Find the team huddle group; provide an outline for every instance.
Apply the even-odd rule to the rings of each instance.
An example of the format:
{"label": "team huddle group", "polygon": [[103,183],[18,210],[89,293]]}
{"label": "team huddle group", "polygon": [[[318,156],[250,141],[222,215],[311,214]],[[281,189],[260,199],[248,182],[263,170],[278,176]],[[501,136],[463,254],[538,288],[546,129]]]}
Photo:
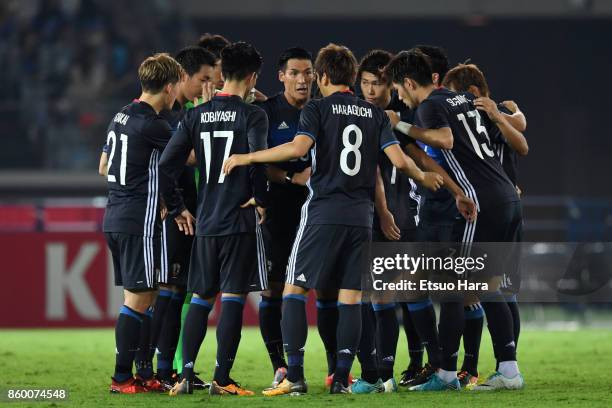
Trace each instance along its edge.
{"label": "team huddle group", "polygon": [[[317,293],[317,327],[326,351],[328,374],[324,382],[332,394],[398,392],[393,372],[401,322],[406,333],[410,360],[398,383],[413,391],[522,389],[524,382],[517,363],[516,350],[520,327],[516,295],[520,282],[519,269],[495,273],[495,288],[485,294],[441,301],[438,324],[434,307],[428,296],[409,302],[382,302],[362,296],[363,254],[372,242],[450,242],[468,247],[473,242],[519,242],[522,220],[515,157],[527,154],[526,119],[514,101],[494,102],[482,71],[475,64],[460,64],[451,68],[443,48],[421,45],[395,54],[379,49],[370,51],[358,62],[349,48],[332,43],[320,49],[315,58],[304,48],[289,48],[280,55],[277,66],[282,92],[268,97],[254,87],[263,62],[256,48],[245,42],[232,43],[219,35],[205,34],[198,44],[181,49],[174,57],[164,53],[145,58],[137,72],[143,93],[112,118],[98,169],[107,178],[109,191],[103,229],[113,258],[116,285],[123,287],[125,300],[116,323],[116,362],[110,390],[115,393],[168,392],[172,397],[204,388],[217,395],[254,395],[229,376],[241,338],[243,308],[248,292],[261,292],[259,315],[261,334],[272,364],[272,386],[261,392],[267,396],[307,393],[303,366],[307,332],[306,299],[310,288]],[[207,331],[208,317],[220,292],[220,310],[216,332],[217,346],[214,377],[210,383],[200,380],[193,366]],[[477,365],[485,313],[497,363],[496,371],[486,379],[479,377]],[[355,380],[350,373],[357,356],[362,374]],[[457,360],[462,337],[465,357],[459,371]]]}

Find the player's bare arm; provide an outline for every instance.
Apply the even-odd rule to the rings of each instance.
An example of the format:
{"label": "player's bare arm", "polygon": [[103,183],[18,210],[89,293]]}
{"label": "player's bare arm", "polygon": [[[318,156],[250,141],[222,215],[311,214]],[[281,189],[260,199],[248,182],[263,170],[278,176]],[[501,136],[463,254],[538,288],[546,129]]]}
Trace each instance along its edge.
{"label": "player's bare arm", "polygon": [[389,118],[394,129],[428,145],[432,147],[446,149],[452,149],[453,145],[453,137],[452,132],[449,127],[444,127],[437,129],[426,129],[417,127],[406,122],[401,121],[398,114],[392,111],[386,111]]}
{"label": "player's bare arm", "polygon": [[269,163],[286,161],[304,156],[315,142],[309,136],[298,134],[292,141],[272,148],[246,154],[235,154],[230,156],[223,164],[223,171],[227,176],[236,167],[249,165],[255,163]]}
{"label": "player's bare arm", "polygon": [[384,152],[395,167],[411,178],[416,182],[433,191],[437,191],[443,184],[443,179],[439,174],[431,172],[424,172],[420,169],[417,166],[413,160],[404,154],[398,144],[394,144],[385,148]]}
{"label": "player's bare arm", "polygon": [[523,134],[513,127],[507,119],[507,116],[502,114],[497,107],[497,104],[489,98],[485,97],[481,97],[474,100],[474,105],[478,110],[486,112],[489,117],[498,127],[511,148],[516,151],[517,154],[522,155],[527,155],[529,149],[527,141]]}
{"label": "player's bare arm", "polygon": [[281,184],[285,183],[289,183],[304,186],[310,177],[311,171],[311,167],[307,168],[301,172],[294,173],[292,174],[276,166],[272,165],[268,165],[266,170],[266,174],[269,181]]}
{"label": "player's bare arm", "polygon": [[501,103],[513,114],[507,114],[503,113],[512,126],[520,132],[524,132],[526,130],[527,126],[526,116],[524,114],[519,108],[515,101],[511,100],[506,100]]}
{"label": "player's bare arm", "polygon": [[417,164],[421,168],[439,174],[443,179],[444,186],[452,195],[455,199],[457,208],[465,219],[469,221],[476,219],[477,213],[477,209],[474,201],[467,197],[464,192],[443,168],[420,148],[416,145],[411,143],[406,146],[408,154]]}
{"label": "player's bare arm", "polygon": [[98,168],[99,175],[106,177],[108,173],[108,155],[106,152],[102,152],[100,157],[99,164],[99,170]]}
{"label": "player's bare arm", "polygon": [[386,238],[392,241],[396,241],[400,239],[401,236],[399,227],[396,224],[393,215],[389,210],[387,204],[385,193],[384,185],[380,169],[377,165],[377,172],[375,190],[375,208],[379,218],[381,229]]}

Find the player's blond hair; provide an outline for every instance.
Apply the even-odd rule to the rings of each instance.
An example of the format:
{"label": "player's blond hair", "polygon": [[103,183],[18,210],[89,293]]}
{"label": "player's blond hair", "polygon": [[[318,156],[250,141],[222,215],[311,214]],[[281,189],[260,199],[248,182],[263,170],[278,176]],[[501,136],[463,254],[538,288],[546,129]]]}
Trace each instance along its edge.
{"label": "player's blond hair", "polygon": [[167,53],[158,53],[145,59],[141,64],[138,71],[138,75],[143,92],[155,94],[159,93],[168,83],[176,83],[181,79],[182,69],[179,63]]}

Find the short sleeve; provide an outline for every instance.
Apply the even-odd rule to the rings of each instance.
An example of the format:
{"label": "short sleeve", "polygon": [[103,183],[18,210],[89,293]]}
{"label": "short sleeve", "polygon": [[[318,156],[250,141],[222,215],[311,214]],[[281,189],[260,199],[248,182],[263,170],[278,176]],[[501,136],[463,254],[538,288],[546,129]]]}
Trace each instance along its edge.
{"label": "short sleeve", "polygon": [[105,143],[102,148],[102,152],[104,153],[108,153],[109,149],[109,148],[108,144]]}
{"label": "short sleeve", "polygon": [[382,122],[381,127],[379,144],[381,151],[385,149],[389,146],[393,144],[400,144],[396,137],[391,127],[390,121],[387,115],[383,113],[382,118]]}
{"label": "short sleeve", "polygon": [[316,143],[317,134],[319,133],[320,125],[320,114],[317,102],[312,100],[308,102],[301,112],[298,126],[297,130],[297,134],[301,134],[309,136]]}
{"label": "short sleeve", "polygon": [[247,136],[249,147],[249,151],[252,152],[267,149],[268,124],[268,118],[264,110],[257,108],[249,115],[247,126]]}
{"label": "short sleeve", "polygon": [[450,127],[445,111],[441,105],[431,100],[426,100],[418,107],[416,115],[418,126],[427,129],[437,129],[445,127]]}

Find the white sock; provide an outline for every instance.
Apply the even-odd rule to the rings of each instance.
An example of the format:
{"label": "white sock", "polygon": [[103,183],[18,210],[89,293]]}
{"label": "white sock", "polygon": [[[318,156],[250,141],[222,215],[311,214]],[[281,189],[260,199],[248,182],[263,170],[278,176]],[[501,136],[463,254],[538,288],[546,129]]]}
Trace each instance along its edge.
{"label": "white sock", "polygon": [[451,383],[453,381],[457,378],[457,371],[448,371],[441,369],[437,372],[438,377],[447,383]]}
{"label": "white sock", "polygon": [[499,363],[499,367],[498,371],[504,376],[508,378],[513,378],[517,375],[519,374],[519,370],[517,361],[504,361]]}

